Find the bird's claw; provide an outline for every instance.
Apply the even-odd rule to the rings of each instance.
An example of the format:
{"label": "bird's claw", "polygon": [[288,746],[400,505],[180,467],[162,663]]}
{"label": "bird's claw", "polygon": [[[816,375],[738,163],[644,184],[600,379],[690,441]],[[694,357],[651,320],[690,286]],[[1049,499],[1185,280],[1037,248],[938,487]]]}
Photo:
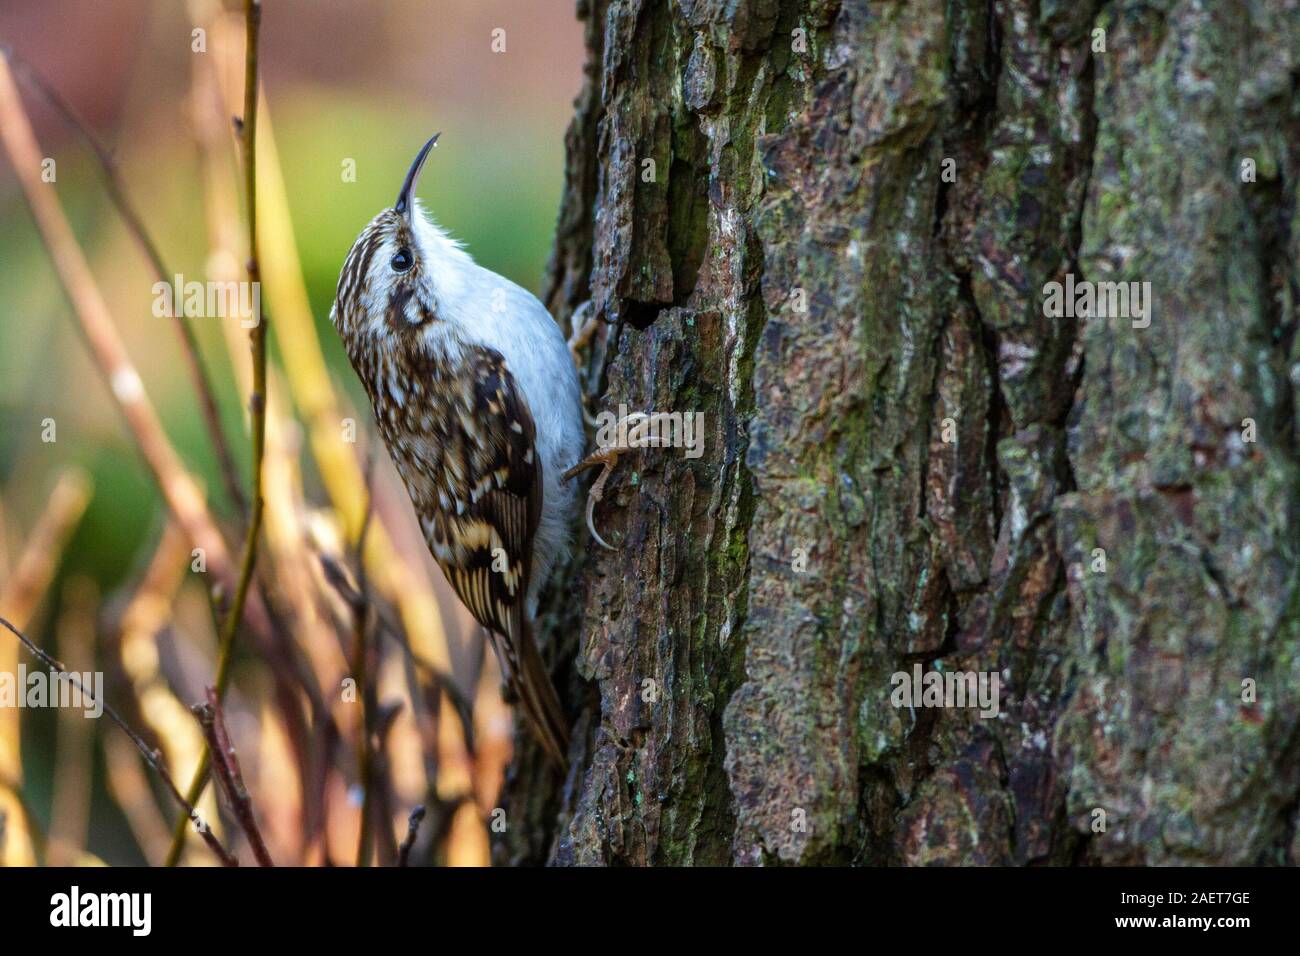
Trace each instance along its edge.
{"label": "bird's claw", "polygon": [[626,448],[606,448],[598,451],[569,469],[564,473],[563,478],[569,480],[587,469],[601,465],[602,469],[589,491],[586,509],[586,524],[594,540],[608,550],[615,551],[619,550],[606,542],[597,531],[594,524],[594,507],[603,497],[605,483],[617,462],[618,457]]}

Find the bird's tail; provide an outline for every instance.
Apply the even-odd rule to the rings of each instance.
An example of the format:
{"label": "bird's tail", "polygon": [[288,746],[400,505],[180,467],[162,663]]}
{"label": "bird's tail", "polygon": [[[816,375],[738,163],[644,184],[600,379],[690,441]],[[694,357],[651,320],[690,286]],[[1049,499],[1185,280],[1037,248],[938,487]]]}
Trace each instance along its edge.
{"label": "bird's tail", "polygon": [[515,690],[527,722],[549,757],[560,767],[567,772],[568,726],[555,689],[534,638],[532,624],[524,613],[518,643],[517,672],[514,676]]}

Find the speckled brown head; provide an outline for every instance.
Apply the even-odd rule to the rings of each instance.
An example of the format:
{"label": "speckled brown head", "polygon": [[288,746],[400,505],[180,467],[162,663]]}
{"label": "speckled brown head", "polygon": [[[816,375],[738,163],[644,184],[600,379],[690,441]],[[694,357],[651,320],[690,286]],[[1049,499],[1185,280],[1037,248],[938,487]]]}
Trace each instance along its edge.
{"label": "speckled brown head", "polygon": [[396,344],[438,319],[436,284],[417,237],[419,217],[414,194],[425,163],[440,134],[435,134],[422,148],[409,169],[393,206],[378,213],[358,236],[341,269],[331,318],[350,353],[355,349]]}

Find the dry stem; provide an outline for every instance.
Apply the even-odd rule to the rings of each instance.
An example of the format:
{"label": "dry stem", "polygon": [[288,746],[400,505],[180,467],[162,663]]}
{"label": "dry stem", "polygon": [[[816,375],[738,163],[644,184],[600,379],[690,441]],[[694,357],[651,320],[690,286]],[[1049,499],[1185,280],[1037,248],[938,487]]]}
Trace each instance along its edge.
{"label": "dry stem", "polygon": [[[253,462],[250,514],[234,597],[221,631],[215,685],[218,697],[223,697],[229,681],[233,644],[248,596],[255,566],[259,534],[263,518],[262,469],[265,447],[266,423],[266,320],[263,314],[250,331],[253,371],[253,382],[249,405],[250,409]],[[258,255],[256,204],[256,140],[258,93],[258,45],[261,15],[261,0],[244,0],[246,26],[244,111],[240,122],[241,141],[243,145],[246,198],[248,213],[248,280],[255,284],[260,283]],[[210,764],[206,755],[195,774],[188,792],[190,801],[197,801],[206,785]],[[177,821],[166,863],[170,867],[178,861],[183,842],[183,821]]]}
{"label": "dry stem", "polygon": [[257,823],[250,796],[244,782],[235,750],[230,740],[219,695],[214,687],[208,687],[206,703],[191,708],[200,722],[219,784],[231,805],[236,819],[246,836],[260,866],[270,867],[274,865]]}

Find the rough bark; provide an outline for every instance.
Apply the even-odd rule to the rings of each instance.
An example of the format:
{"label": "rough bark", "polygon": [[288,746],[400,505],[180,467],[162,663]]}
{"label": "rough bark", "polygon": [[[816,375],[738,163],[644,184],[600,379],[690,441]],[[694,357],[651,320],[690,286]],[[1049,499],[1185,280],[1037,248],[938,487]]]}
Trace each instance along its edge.
{"label": "rough bark", "polygon": [[[621,458],[595,519],[617,554],[586,544],[553,589],[550,640],[577,724],[578,765],[560,782],[526,744],[511,776],[499,862],[641,864],[1294,863],[1300,771],[1300,611],[1297,552],[1297,177],[1300,173],[1300,5],[1293,0],[1127,2],[915,0],[591,0],[583,4],[590,68],[568,139],[567,187],[550,279],[550,307],[565,323],[575,310],[602,320],[591,363],[590,410],[703,411],[707,428],[702,458],[649,448]],[[1001,715],[892,707],[890,675],[914,665],[1001,674]],[[1151,282],[1152,320],[1046,318],[1043,285],[1070,272],[1079,280]],[[1256,181],[1242,182],[1243,159],[1255,160]]]}

